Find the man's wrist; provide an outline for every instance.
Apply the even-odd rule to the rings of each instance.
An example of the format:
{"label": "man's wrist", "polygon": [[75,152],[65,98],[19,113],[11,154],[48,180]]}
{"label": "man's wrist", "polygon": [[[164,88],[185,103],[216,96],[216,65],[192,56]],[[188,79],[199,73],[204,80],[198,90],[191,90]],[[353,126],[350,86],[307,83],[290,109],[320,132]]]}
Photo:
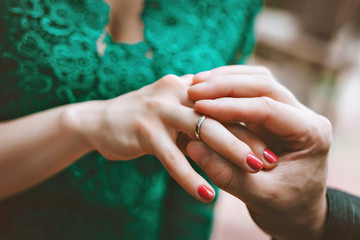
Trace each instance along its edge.
{"label": "man's wrist", "polygon": [[[294,217],[288,221],[292,226],[286,227],[286,223],[283,230],[286,230],[272,237],[277,240],[301,240],[305,239],[312,240],[321,240],[325,227],[326,223],[327,211],[327,205],[326,194],[324,193],[321,198],[316,205],[311,206],[304,209],[298,209],[302,212],[298,217]],[[291,217],[292,213],[289,213],[289,217]]]}

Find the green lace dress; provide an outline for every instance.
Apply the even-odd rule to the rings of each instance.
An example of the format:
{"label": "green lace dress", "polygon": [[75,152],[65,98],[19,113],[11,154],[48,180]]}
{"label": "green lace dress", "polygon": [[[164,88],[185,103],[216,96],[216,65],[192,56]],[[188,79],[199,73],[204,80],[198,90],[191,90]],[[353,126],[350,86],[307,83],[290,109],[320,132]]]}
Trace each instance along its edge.
{"label": "green lace dress", "polygon": [[[61,105],[96,99],[109,99],[140,88],[170,73],[180,75],[202,71],[233,63],[241,63],[253,48],[252,28],[254,17],[262,5],[262,0],[162,0],[146,1],[142,17],[145,24],[144,41],[134,45],[113,42],[109,34],[103,31],[108,22],[109,8],[102,0],[2,0],[0,4],[0,62],[0,121],[5,121]],[[0,202],[0,239],[200,239],[206,239],[210,234],[213,204],[203,204],[192,198],[173,181],[155,157],[145,156],[132,161],[122,162],[107,161],[95,151],[77,161],[65,170],[38,186]],[[107,46],[101,54],[97,49],[97,42]],[[147,55],[150,50],[153,56]]]}

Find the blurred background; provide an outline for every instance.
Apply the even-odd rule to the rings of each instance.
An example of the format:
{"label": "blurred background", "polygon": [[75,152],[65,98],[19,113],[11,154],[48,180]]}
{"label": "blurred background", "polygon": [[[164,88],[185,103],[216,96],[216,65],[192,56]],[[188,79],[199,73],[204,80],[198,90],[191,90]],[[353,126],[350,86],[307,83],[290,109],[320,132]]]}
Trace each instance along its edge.
{"label": "blurred background", "polygon": [[[263,11],[259,14],[256,25],[257,44],[254,55],[249,64],[266,66],[271,70],[276,78],[293,92],[301,102],[330,119],[333,125],[333,144],[329,158],[329,168],[328,185],[351,193],[360,196],[360,135],[360,0],[267,0]],[[254,240],[271,239],[253,223],[243,203],[239,200],[221,191],[216,209],[216,214],[212,240],[237,240],[241,239]]]}

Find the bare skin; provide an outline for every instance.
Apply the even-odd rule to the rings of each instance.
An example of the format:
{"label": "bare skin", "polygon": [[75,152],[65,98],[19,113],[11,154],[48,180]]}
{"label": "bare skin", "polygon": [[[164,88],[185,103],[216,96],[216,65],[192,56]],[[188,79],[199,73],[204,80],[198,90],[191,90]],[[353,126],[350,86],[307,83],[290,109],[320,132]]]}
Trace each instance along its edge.
{"label": "bare skin", "polygon": [[116,0],[107,0],[106,2],[111,6],[110,17],[110,21],[107,27],[108,32],[109,32],[115,41],[119,42],[132,43],[136,43],[140,41],[144,40],[143,30],[144,28],[144,23],[142,22],[141,15],[144,5],[144,0],[134,0],[128,1],[124,0],[120,1]]}
{"label": "bare skin", "polygon": [[[0,199],[10,196],[16,193],[33,186],[59,172],[77,159],[93,149],[85,143],[80,135],[69,127],[69,123],[65,116],[72,109],[86,108],[94,103],[84,104],[80,103],[56,108],[29,116],[14,120],[0,123],[0,139],[3,144],[0,148]],[[116,41],[133,42],[140,41],[143,37],[143,25],[141,21],[140,16],[143,6],[143,0],[129,1],[108,0],[107,2],[111,5],[111,11],[110,22],[107,28]]]}
{"label": "bare skin", "polygon": [[247,129],[256,137],[250,137],[242,133],[236,135],[253,149],[257,149],[252,145],[259,139],[263,139],[266,144],[279,155],[278,166],[270,171],[262,171],[257,174],[248,174],[235,165],[233,160],[222,156],[201,142],[193,141],[187,147],[189,156],[199,165],[216,185],[245,202],[254,221],[267,233],[279,240],[311,239],[316,240],[320,238],[324,228],[326,217],[326,193],[327,158],[332,138],[330,121],[312,111],[297,101],[293,94],[275,80],[271,73],[266,68],[245,66],[228,66],[195,75],[194,84],[188,91],[190,97],[196,101],[194,108],[199,112],[223,122],[244,122]]}
{"label": "bare skin", "polygon": [[[130,160],[145,154],[155,155],[162,163],[176,181],[190,194],[200,201],[207,202],[212,200],[214,196],[205,200],[198,192],[199,186],[206,186],[210,191],[214,192],[213,188],[197,173],[192,169],[181,150],[182,141],[194,137],[194,130],[197,120],[201,116],[193,110],[193,102],[187,97],[187,90],[192,82],[192,76],[186,76],[182,78],[172,75],[168,75],[154,83],[137,90],[110,100],[102,101],[92,101],[68,105],[10,121],[0,123],[0,157],[0,198],[5,198],[31,187],[50,177],[65,168],[87,152],[96,150],[109,160]],[[248,154],[252,152],[251,148],[232,134],[233,129],[228,130],[221,124],[214,120],[207,120],[202,127],[202,140],[215,149],[222,155],[232,159],[241,168],[250,173],[256,173],[261,169],[253,169],[245,160]],[[178,138],[179,133],[184,133],[179,136],[188,136],[184,138]],[[266,145],[260,143],[263,149]],[[272,168],[273,166],[266,165],[265,167]]]}
{"label": "bare skin", "polygon": [[[34,186],[59,172],[88,152],[96,150],[109,160],[130,160],[145,154],[155,155],[178,183],[190,194],[200,201],[207,202],[212,200],[215,196],[213,188],[197,173],[193,170],[183,154],[186,144],[194,135],[194,130],[197,120],[201,116],[193,110],[193,102],[187,97],[187,90],[192,82],[192,75],[181,77],[169,75],[162,78],[153,84],[146,86],[139,90],[105,101],[93,101],[68,105],[37,113],[29,116],[0,123],[0,160],[0,199],[8,197]],[[252,151],[248,145],[237,138],[231,131],[215,120],[211,120],[202,125],[203,132],[202,139],[224,156],[235,160],[239,167],[250,173],[257,173],[261,168],[255,169],[247,164],[246,158]],[[142,39],[143,26],[140,16],[143,6],[143,1],[120,1],[110,0],[111,12],[111,18],[107,29],[115,40],[135,42]],[[208,198],[202,197],[197,189],[204,186],[212,193]],[[271,168],[276,165],[264,164],[264,168]],[[260,153],[260,162],[265,161]],[[259,142],[264,150],[265,145]]]}
{"label": "bare skin", "polygon": [[[259,106],[283,107],[282,103],[288,106],[283,109],[289,116],[293,113],[311,126],[306,118],[301,118],[305,114],[326,128],[313,136],[307,133],[302,136],[323,140],[328,133],[328,122],[314,114],[298,103],[294,97],[278,85],[273,96],[271,91],[262,93],[267,96],[258,102],[249,100],[242,111],[229,111],[243,105],[235,100],[223,99],[215,103],[199,101],[205,97],[199,93],[188,91],[193,100],[198,101],[195,105],[188,97],[187,91],[192,83],[192,77],[180,77],[169,75],[139,90],[105,101],[94,101],[63,106],[24,117],[0,123],[0,199],[4,199],[34,186],[59,172],[88,152],[96,150],[109,160],[129,160],[147,154],[153,154],[158,158],[176,181],[190,194],[200,201],[206,202],[214,199],[203,199],[198,192],[199,186],[205,186],[212,191],[212,187],[192,169],[181,150],[194,135],[194,129],[197,120],[201,115],[192,109],[215,118],[208,117],[201,127],[203,142],[193,141],[187,147],[188,153],[206,172],[214,182],[246,203],[256,223],[266,231],[279,239],[296,239],[300,231],[311,239],[318,239],[325,221],[326,202],[324,197],[325,161],[329,145],[326,141],[318,141],[309,147],[290,125],[294,139],[284,139],[281,132],[262,131],[269,127],[280,126],[278,122],[257,122],[254,110]],[[108,0],[111,7],[111,18],[107,29],[115,41],[134,43],[143,40],[144,25],[139,17],[143,7],[143,0],[125,1]],[[253,152],[260,158],[267,170],[277,166],[266,161],[262,155],[267,145],[280,152],[285,149],[277,142],[287,141],[290,152],[281,156],[280,165],[273,171],[252,174],[260,171],[249,166],[246,161],[248,155]],[[238,98],[244,96],[221,92],[213,98]],[[249,91],[247,98],[258,97],[256,92]],[[194,82],[210,80],[196,76]],[[246,129],[235,122],[248,122]],[[314,178],[306,177],[308,172],[314,172]],[[203,155],[204,151],[210,152],[210,157]],[[185,136],[185,140],[179,137],[179,133]],[[278,180],[287,178],[288,182]],[[305,205],[307,211],[301,211]],[[245,75],[254,73],[250,70]],[[278,201],[285,203],[279,206]],[[252,105],[253,109],[245,108]],[[237,93],[235,88],[231,93]],[[228,122],[223,125],[219,122]],[[299,141],[294,137],[300,137]],[[216,109],[218,113],[212,111]]]}

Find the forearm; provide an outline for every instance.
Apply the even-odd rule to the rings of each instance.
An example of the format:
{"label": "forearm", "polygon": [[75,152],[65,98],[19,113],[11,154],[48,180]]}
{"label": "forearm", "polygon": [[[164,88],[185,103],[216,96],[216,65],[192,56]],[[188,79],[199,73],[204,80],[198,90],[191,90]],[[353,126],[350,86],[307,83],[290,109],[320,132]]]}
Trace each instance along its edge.
{"label": "forearm", "polygon": [[78,104],[64,106],[6,122],[0,123],[0,199],[4,198],[33,186],[59,172],[80,157],[91,150],[80,134],[73,125],[72,121],[71,112],[72,108],[81,106],[82,103]]}

